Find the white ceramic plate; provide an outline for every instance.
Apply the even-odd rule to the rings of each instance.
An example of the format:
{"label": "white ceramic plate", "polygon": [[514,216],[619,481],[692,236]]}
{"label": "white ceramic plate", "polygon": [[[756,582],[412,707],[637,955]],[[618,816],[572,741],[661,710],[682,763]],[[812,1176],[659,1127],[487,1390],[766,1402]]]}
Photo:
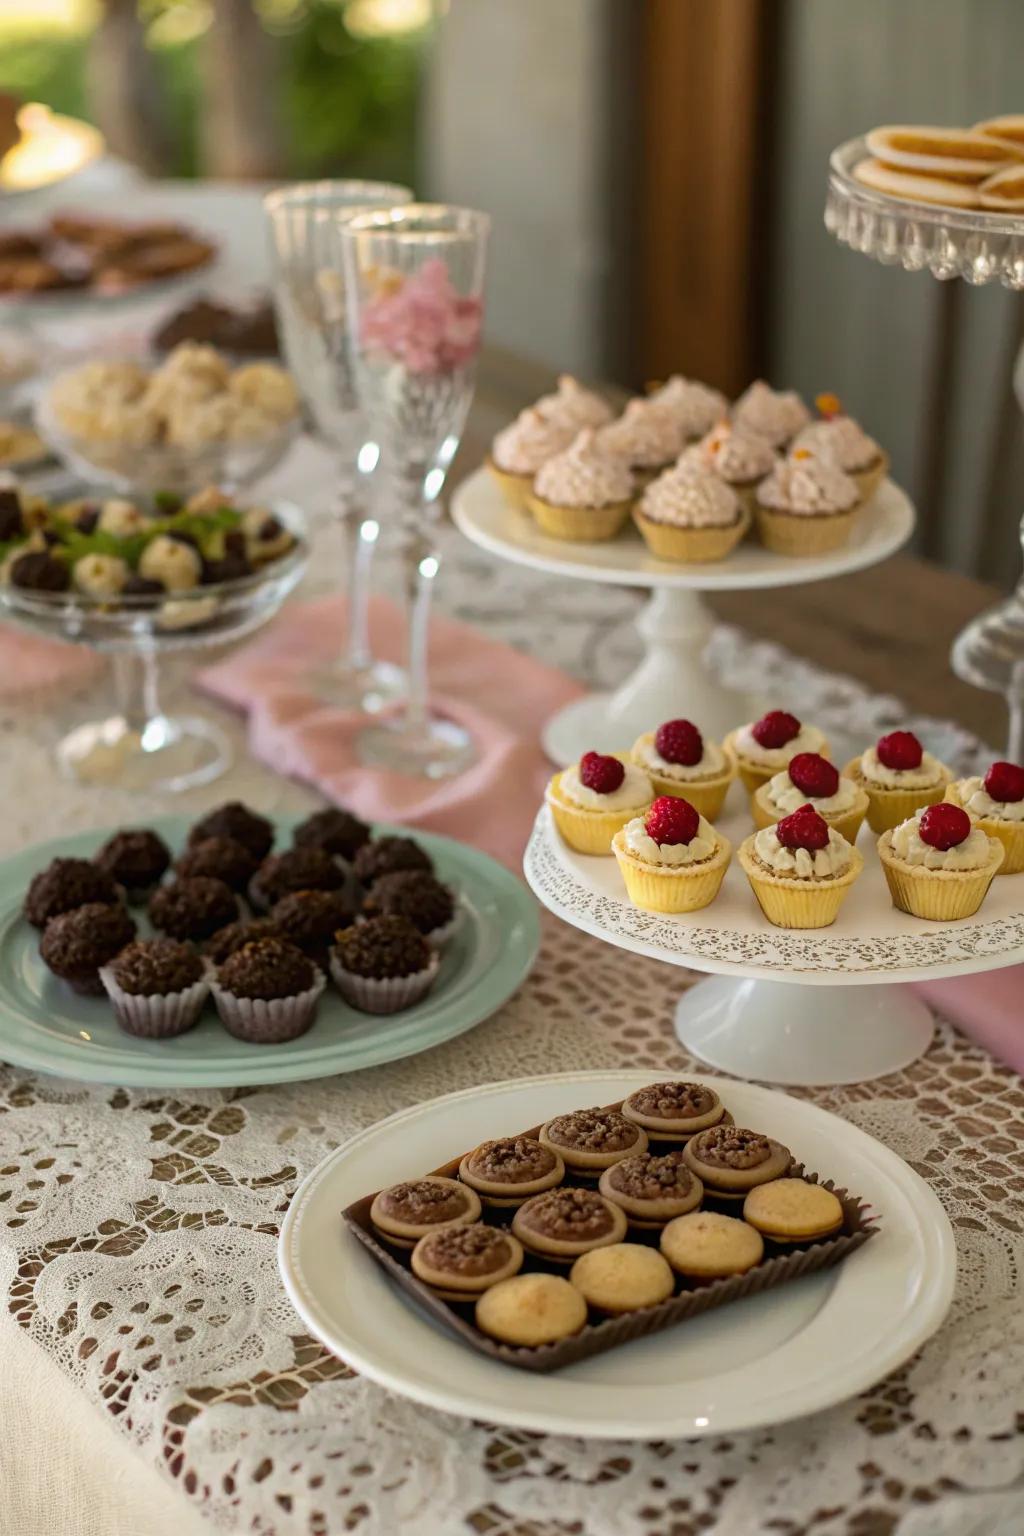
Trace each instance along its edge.
{"label": "white ceramic plate", "polygon": [[306,1327],[348,1364],[382,1385],[423,1404],[472,1418],[540,1431],[612,1438],[686,1437],[737,1431],[785,1421],[842,1402],[897,1368],[940,1326],[952,1298],[956,1254],[950,1225],[934,1193],[899,1157],[861,1131],[816,1106],[750,1084],[703,1078],[717,1087],[736,1120],[781,1139],[809,1166],[864,1197],[881,1216],[881,1231],[841,1265],[553,1373],[541,1376],[489,1361],[467,1349],[418,1314],[339,1219],[342,1208],[371,1190],[423,1172],[487,1138],[514,1132],[577,1106],[615,1100],[660,1074],[624,1071],[564,1074],[482,1086],[405,1110],[358,1135],[327,1158],[303,1181],[287,1214],[279,1242],[279,1264],[285,1287]]}

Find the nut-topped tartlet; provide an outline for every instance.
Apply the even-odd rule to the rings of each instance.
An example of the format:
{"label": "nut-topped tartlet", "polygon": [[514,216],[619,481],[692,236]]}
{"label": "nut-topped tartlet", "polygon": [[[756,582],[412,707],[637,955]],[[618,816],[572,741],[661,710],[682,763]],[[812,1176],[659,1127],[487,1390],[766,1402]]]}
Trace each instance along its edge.
{"label": "nut-topped tartlet", "polygon": [[617,1111],[594,1107],[570,1112],[550,1119],[539,1131],[540,1144],[558,1154],[568,1169],[580,1176],[596,1178],[606,1168],[623,1158],[647,1150],[647,1133]]}
{"label": "nut-topped tartlet", "polygon": [[649,776],[655,795],[683,795],[707,821],[713,822],[721,812],[729,786],[736,773],[735,761],[718,744],[705,737],[694,723],[685,719],[673,719],[661,723],[654,731],[644,732],[634,743],[630,754],[633,761]]}
{"label": "nut-topped tartlet", "polygon": [[941,801],[953,776],[952,771],[925,750],[917,736],[910,731],[898,730],[882,736],[877,743],[849,762],[842,773],[863,789],[868,797],[867,821],[876,834],[892,829],[924,807]]}
{"label": "nut-topped tartlet", "polygon": [[974,776],[959,780],[948,785],[945,796],[949,802],[966,810],[982,830],[1002,843],[1005,857],[998,871],[1000,875],[1019,873],[1024,869],[1024,767],[1005,761],[997,761],[990,766],[983,778]]}
{"label": "nut-topped tartlet", "polygon": [[669,1220],[696,1208],[703,1198],[703,1183],[686,1164],[681,1147],[662,1154],[647,1152],[624,1159],[604,1171],[599,1182],[599,1192],[624,1210],[631,1226],[643,1230],[655,1230]]}
{"label": "nut-topped tartlet", "polygon": [[523,1249],[518,1239],[508,1231],[479,1223],[445,1226],[420,1238],[412,1250],[411,1265],[414,1274],[425,1283],[442,1299],[457,1302],[471,1302],[492,1286],[516,1274],[523,1264]]}
{"label": "nut-topped tartlet", "polygon": [[481,1216],[481,1203],[475,1191],[456,1180],[435,1175],[401,1182],[380,1191],[373,1200],[370,1211],[370,1219],[377,1232],[391,1245],[411,1250],[422,1237],[443,1227],[476,1223]]}
{"label": "nut-topped tartlet", "polygon": [[792,1164],[792,1155],[788,1148],[771,1138],[753,1130],[733,1125],[717,1125],[699,1133],[686,1144],[682,1155],[689,1169],[702,1181],[706,1192],[721,1200],[740,1202],[751,1188],[784,1175]]}
{"label": "nut-topped tartlet", "polygon": [[757,828],[769,827],[808,803],[833,828],[851,843],[855,842],[868,806],[868,793],[851,778],[845,776],[826,758],[816,753],[808,752],[795,755],[789,764],[753,793],[751,809]]}
{"label": "nut-topped tartlet", "polygon": [[462,1158],[459,1170],[459,1178],[476,1191],[487,1205],[501,1209],[515,1209],[531,1196],[561,1183],[565,1175],[565,1166],[559,1153],[532,1137],[519,1136],[486,1141]]}
{"label": "nut-topped tartlet", "polygon": [[511,1230],[528,1251],[554,1262],[568,1262],[593,1249],[621,1241],[627,1233],[627,1219],[622,1209],[593,1190],[578,1188],[557,1188],[532,1197],[516,1210]]}
{"label": "nut-topped tartlet", "polygon": [[718,1093],[702,1084],[680,1080],[654,1083],[633,1091],[622,1104],[622,1115],[646,1130],[652,1150],[661,1150],[681,1145],[694,1134],[722,1121],[725,1116],[725,1109]]}

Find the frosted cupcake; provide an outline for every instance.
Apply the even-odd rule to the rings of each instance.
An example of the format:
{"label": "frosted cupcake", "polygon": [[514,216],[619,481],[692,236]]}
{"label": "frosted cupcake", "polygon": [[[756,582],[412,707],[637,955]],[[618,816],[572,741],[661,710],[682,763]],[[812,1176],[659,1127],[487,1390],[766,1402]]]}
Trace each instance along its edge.
{"label": "frosted cupcake", "polygon": [[546,461],[538,472],[527,498],[527,504],[540,528],[554,538],[578,541],[609,540],[618,533],[626,519],[633,501],[634,479],[628,464],[621,458],[605,452],[592,428],[580,430],[568,448]]}
{"label": "frosted cupcake", "polygon": [[599,439],[601,447],[605,452],[613,454],[627,464],[641,483],[651,480],[674,463],[686,445],[687,437],[678,415],[670,408],[646,398],[630,400],[621,416],[600,430]]}
{"label": "frosted cupcake", "polygon": [[584,854],[607,855],[611,853],[612,838],[626,823],[647,810],[653,798],[653,791],[647,774],[633,762],[614,756],[588,752],[574,765],[555,775],[547,786],[546,799],[559,831],[569,846]]}
{"label": "frosted cupcake", "polygon": [[800,929],[826,927],[833,923],[852,884],[863,870],[863,860],[858,850],[808,804],[775,824],[746,838],[738,850],[739,861],[765,917],[775,926]]}
{"label": "frosted cupcake", "polygon": [[752,514],[757,486],[773,469],[777,455],[767,440],[726,421],[717,424],[697,443],[685,450],[678,465],[694,464],[713,471],[730,486],[746,509]]}
{"label": "frosted cupcake", "polygon": [[945,793],[946,800],[965,809],[985,833],[998,839],[1003,846],[1005,857],[998,874],[1015,874],[1024,870],[1024,767],[1005,761],[999,761],[992,764],[983,778],[972,776],[949,784]]}
{"label": "frosted cupcake", "polygon": [[682,562],[706,562],[724,559],[742,539],[750,524],[750,514],[727,484],[712,471],[693,464],[681,464],[662,474],[648,485],[633,512],[633,518],[651,553],[661,559]]}
{"label": "frosted cupcake", "polygon": [[927,807],[879,838],[878,851],[894,906],[915,916],[936,921],[953,921],[976,913],[1004,859],[1003,843],[974,823],[964,808],[945,802]]}
{"label": "frosted cupcake", "polygon": [[632,760],[648,775],[655,795],[684,796],[703,817],[713,822],[720,813],[730,784],[736,773],[735,763],[719,745],[705,738],[693,723],[684,719],[664,721],[655,731],[645,733],[638,738],[631,751]]}
{"label": "frosted cupcake", "polygon": [[853,517],[863,500],[857,482],[842,471],[831,459],[813,455],[805,448],[798,448],[786,459],[778,461],[774,469],[756,488],[754,513],[758,535],[767,548],[778,554],[794,557],[814,556],[838,548],[847,542],[853,527]]}
{"label": "frosted cupcake", "polygon": [[732,420],[737,427],[763,438],[775,448],[782,448],[794,438],[797,433],[811,421],[810,411],[796,391],[775,391],[762,379],[751,384],[735,403],[732,409]]}
{"label": "frosted cupcake", "polygon": [[615,414],[612,407],[597,393],[586,388],[572,375],[564,374],[558,377],[556,391],[538,399],[534,407],[542,417],[565,426],[571,426],[577,431],[585,427],[600,427],[610,422]]}
{"label": "frosted cupcake", "polygon": [[950,770],[924,749],[916,736],[910,731],[895,731],[880,738],[877,743],[849,762],[842,772],[866,791],[868,798],[867,821],[876,834],[892,829],[924,807],[942,800],[953,776]]}
{"label": "frosted cupcake", "polygon": [[843,776],[825,757],[815,753],[800,753],[793,757],[788,765],[755,791],[752,801],[752,811],[757,828],[767,828],[807,804],[850,843],[854,843],[868,807],[868,793],[851,779]]}
{"label": "frosted cupcake", "polygon": [[545,462],[569,446],[577,430],[570,422],[547,417],[534,407],[520,413],[516,420],[497,434],[492,443],[491,451],[486,461],[487,467],[511,506],[520,509],[527,508],[527,497],[537,472]]}
{"label": "frosted cupcake", "polygon": [[727,411],[726,397],[719,391],[698,381],[687,379],[680,375],[673,375],[665,383],[651,391],[647,398],[651,403],[669,410],[676,418],[688,441],[698,441]]}
{"label": "frosted cupcake", "polygon": [[686,798],[662,795],[655,800],[645,815],[632,818],[613,838],[612,847],[630,899],[636,907],[663,913],[683,913],[705,908],[718,894],[731,854],[731,846]]}
{"label": "frosted cupcake", "polygon": [[862,499],[868,501],[888,472],[890,464],[888,455],[860,426],[855,420],[842,411],[841,403],[834,394],[816,396],[816,404],[822,418],[802,429],[793,440],[792,449],[805,448],[817,456],[830,457],[841,470],[857,482]]}
{"label": "frosted cupcake", "polygon": [[771,710],[760,718],[730,732],[723,743],[723,751],[735,760],[740,778],[751,794],[787,766],[795,755],[809,752],[829,757],[829,747],[825,735],[815,726],[802,723],[795,715],[783,710]]}

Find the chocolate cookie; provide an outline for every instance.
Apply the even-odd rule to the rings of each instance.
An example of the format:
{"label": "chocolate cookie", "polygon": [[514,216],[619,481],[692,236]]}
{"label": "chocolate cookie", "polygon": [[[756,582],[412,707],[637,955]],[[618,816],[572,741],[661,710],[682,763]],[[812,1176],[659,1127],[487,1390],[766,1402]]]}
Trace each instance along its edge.
{"label": "chocolate cookie", "polygon": [[526,1249],[544,1258],[558,1262],[568,1262],[591,1249],[622,1241],[627,1231],[626,1217],[621,1209],[593,1190],[562,1187],[533,1196],[517,1209],[511,1228]]}
{"label": "chocolate cookie", "polygon": [[698,1133],[687,1142],[682,1154],[688,1166],[702,1180],[706,1191],[721,1201],[741,1203],[748,1189],[784,1175],[792,1163],[792,1154],[785,1146],[762,1134],[745,1128],[720,1124]]}
{"label": "chocolate cookie", "polygon": [[474,1223],[479,1220],[481,1209],[479,1198],[473,1190],[452,1179],[432,1175],[419,1179],[401,1182],[379,1192],[373,1200],[370,1211],[370,1219],[377,1232],[392,1246],[412,1249],[421,1238],[441,1227]]}
{"label": "chocolate cookie", "polygon": [[703,1196],[703,1185],[685,1164],[681,1149],[677,1148],[663,1155],[647,1152],[625,1158],[606,1169],[602,1174],[598,1185],[600,1193],[624,1210],[632,1226],[639,1229],[657,1229],[667,1221],[698,1207]]}
{"label": "chocolate cookie", "polygon": [[622,1106],[623,1116],[644,1128],[651,1143],[681,1144],[692,1135],[721,1121],[725,1112],[721,1099],[715,1091],[701,1084],[687,1081],[667,1081],[652,1084],[636,1090],[627,1097]]}
{"label": "chocolate cookie", "polygon": [[554,1118],[543,1126],[539,1134],[540,1141],[560,1155],[568,1168],[581,1176],[597,1178],[601,1171],[623,1158],[645,1151],[647,1147],[646,1132],[616,1111],[595,1107],[571,1112]]}
{"label": "chocolate cookie", "polygon": [[414,1274],[443,1299],[456,1302],[469,1301],[496,1284],[518,1272],[523,1262],[523,1248],[516,1237],[502,1229],[475,1223],[470,1225],[446,1226],[419,1239],[412,1252],[411,1265]]}
{"label": "chocolate cookie", "polygon": [[561,1155],[534,1138],[520,1136],[486,1141],[465,1156],[459,1167],[459,1178],[478,1192],[486,1204],[498,1208],[516,1208],[531,1196],[561,1183],[566,1173]]}

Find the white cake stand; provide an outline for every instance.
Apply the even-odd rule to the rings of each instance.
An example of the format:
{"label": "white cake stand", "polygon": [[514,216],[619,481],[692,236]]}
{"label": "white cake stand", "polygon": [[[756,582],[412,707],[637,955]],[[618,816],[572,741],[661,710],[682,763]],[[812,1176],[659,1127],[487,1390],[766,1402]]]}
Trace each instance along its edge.
{"label": "white cake stand", "polygon": [[702,912],[669,917],[638,909],[628,901],[615,859],[580,856],[563,844],[546,807],[539,814],[524,857],[525,877],[540,901],[563,920],[621,948],[712,975],[684,993],[675,1011],[675,1030],[682,1044],[704,1061],[735,1076],[790,1085],[842,1084],[870,1079],[902,1069],[927,1049],[934,1029],[930,1011],[906,983],[1003,968],[1024,961],[1024,875],[997,878],[977,916],[958,922],[933,925],[893,909],[870,831],[865,828],[859,844],[866,864],[832,928],[799,931],[774,928],[764,919],[735,857],[736,846],[753,829],[743,790],[734,783],[719,830],[732,842],[734,856],[717,900]]}
{"label": "white cake stand", "polygon": [[858,515],[850,542],[841,550],[808,559],[781,557],[750,541],[720,563],[681,565],[654,559],[632,524],[614,541],[576,544],[547,537],[528,514],[511,509],[484,469],[461,483],[452,500],[453,519],[466,538],[494,555],[548,574],[607,584],[651,589],[651,596],[636,622],[647,649],[638,669],[612,693],[592,694],[562,709],[546,723],[541,740],[549,757],[563,767],[588,750],[617,751],[658,722],[677,714],[692,718],[711,736],[720,738],[738,723],[761,713],[760,702],[727,690],[708,668],[703,654],[716,621],[699,594],[710,591],[753,590],[815,582],[873,565],[897,551],[911,536],[915,518],[914,508],[903,492],[888,480]]}

